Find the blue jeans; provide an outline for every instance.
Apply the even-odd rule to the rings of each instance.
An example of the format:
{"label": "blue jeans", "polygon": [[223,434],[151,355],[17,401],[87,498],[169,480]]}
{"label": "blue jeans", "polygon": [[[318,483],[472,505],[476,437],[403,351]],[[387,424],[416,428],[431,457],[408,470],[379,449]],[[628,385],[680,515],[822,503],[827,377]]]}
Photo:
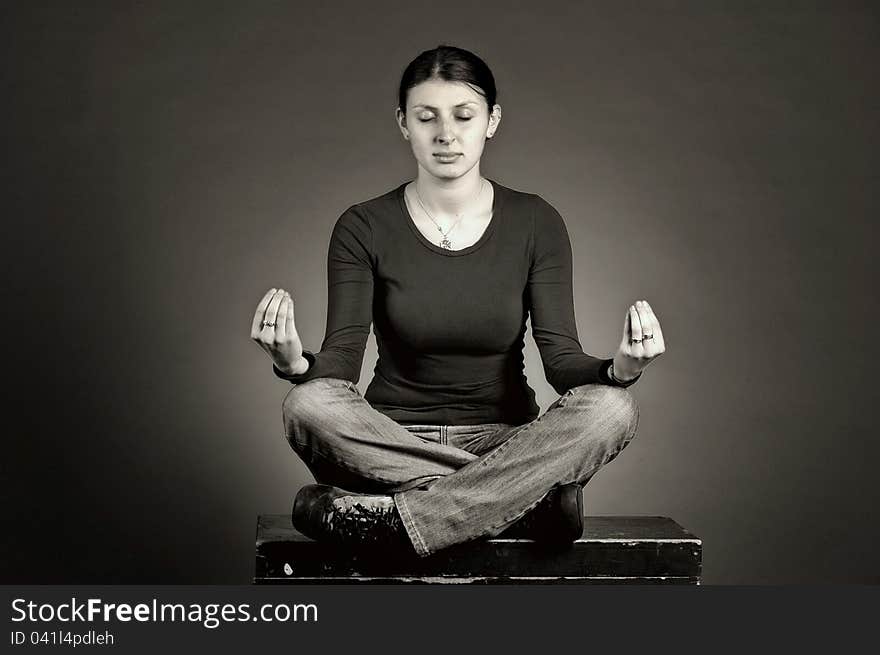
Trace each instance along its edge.
{"label": "blue jeans", "polygon": [[631,441],[638,427],[639,409],[629,390],[600,384],[589,384],[571,388],[535,420],[521,425],[498,423],[471,425],[401,425],[372,407],[351,381],[333,378],[317,378],[294,386],[284,399],[283,412],[286,435],[293,449],[304,461],[318,483],[334,485],[355,493],[392,495],[415,551],[423,557],[449,546],[482,537],[496,536],[536,506],[554,486],[570,483],[586,484],[596,471],[611,460]]}

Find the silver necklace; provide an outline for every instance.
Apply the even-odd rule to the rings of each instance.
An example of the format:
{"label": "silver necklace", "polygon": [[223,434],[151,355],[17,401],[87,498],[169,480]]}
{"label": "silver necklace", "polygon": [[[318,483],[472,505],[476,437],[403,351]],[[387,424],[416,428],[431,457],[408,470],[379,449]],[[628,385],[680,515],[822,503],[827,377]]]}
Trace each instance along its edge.
{"label": "silver necklace", "polygon": [[[459,217],[445,233],[439,224],[425,207],[418,191],[417,185],[414,185],[418,201],[422,209],[438,229],[441,234],[442,238],[440,245],[442,248],[451,250],[453,245],[448,236],[451,232],[460,222],[465,217],[463,216]],[[484,187],[484,183],[481,179],[481,187],[474,202],[478,201],[482,193]]]}

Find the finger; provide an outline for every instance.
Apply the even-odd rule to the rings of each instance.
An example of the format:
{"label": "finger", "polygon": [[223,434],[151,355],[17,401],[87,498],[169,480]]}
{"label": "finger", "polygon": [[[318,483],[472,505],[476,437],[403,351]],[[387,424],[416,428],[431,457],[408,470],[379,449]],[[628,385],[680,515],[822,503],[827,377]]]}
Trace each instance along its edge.
{"label": "finger", "polygon": [[632,324],[630,310],[628,309],[625,315],[624,322],[623,335],[621,347],[621,350],[625,352],[629,352],[632,345]]}
{"label": "finger", "polygon": [[649,312],[649,308],[645,300],[640,300],[635,304],[641,325],[642,329],[642,344],[645,356],[652,357],[656,356],[656,338],[654,333],[655,328],[653,315]]}
{"label": "finger", "polygon": [[270,301],[265,314],[263,331],[261,335],[265,340],[274,341],[275,330],[275,326],[279,305],[284,296],[284,290],[279,288],[275,293]]}
{"label": "finger", "polygon": [[288,313],[285,320],[285,330],[287,338],[292,338],[295,333],[294,312],[294,303],[292,297],[288,296],[290,301],[288,309]]}
{"label": "finger", "polygon": [[275,340],[279,343],[283,343],[286,341],[287,331],[287,317],[290,305],[290,298],[288,294],[285,294],[280,303],[277,316],[277,320],[275,328]]}
{"label": "finger", "polygon": [[[648,311],[645,301],[639,300],[635,305],[642,331],[643,344],[645,337],[650,337],[653,333],[653,318]],[[652,339],[648,339],[649,343]]]}
{"label": "finger", "polygon": [[644,337],[652,334],[655,327],[654,314],[650,311],[650,307],[646,301],[640,299],[636,305],[642,324]]}
{"label": "finger", "polygon": [[653,323],[654,342],[659,352],[665,352],[665,342],[660,323],[655,313],[649,304],[645,300],[647,311],[651,318]]}
{"label": "finger", "polygon": [[643,332],[641,320],[637,309],[635,305],[631,305],[629,309],[629,314],[631,325],[631,330],[632,340],[639,342],[643,337]]}
{"label": "finger", "polygon": [[635,305],[631,305],[629,309],[629,315],[631,326],[631,343],[632,356],[639,357],[644,354],[643,346],[641,341],[643,337],[643,332],[640,318]]}
{"label": "finger", "polygon": [[266,308],[268,307],[269,303],[276,291],[276,289],[272,287],[264,296],[258,304],[252,323],[251,338],[257,339],[262,328],[262,324]]}

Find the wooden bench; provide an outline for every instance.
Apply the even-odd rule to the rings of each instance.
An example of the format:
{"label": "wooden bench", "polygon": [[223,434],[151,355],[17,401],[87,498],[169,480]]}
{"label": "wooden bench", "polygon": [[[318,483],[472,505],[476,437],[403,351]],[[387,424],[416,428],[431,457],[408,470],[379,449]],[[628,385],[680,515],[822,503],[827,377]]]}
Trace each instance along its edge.
{"label": "wooden bench", "polygon": [[585,517],[585,535],[567,548],[550,548],[527,539],[486,539],[456,546],[425,558],[406,554],[395,554],[391,557],[373,553],[338,549],[306,538],[292,526],[289,515],[260,515],[257,522],[255,584],[531,584],[700,584],[702,542],[670,518],[653,516],[607,516]]}

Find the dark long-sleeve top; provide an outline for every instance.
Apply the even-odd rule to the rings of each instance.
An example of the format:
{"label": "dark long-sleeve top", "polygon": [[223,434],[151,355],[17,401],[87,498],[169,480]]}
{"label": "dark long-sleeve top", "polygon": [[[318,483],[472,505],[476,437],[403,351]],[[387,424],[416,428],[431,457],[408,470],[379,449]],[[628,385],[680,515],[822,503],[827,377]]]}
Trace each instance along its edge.
{"label": "dark long-sleeve top", "polygon": [[537,418],[539,409],[524,374],[524,335],[528,316],[547,380],[559,395],[587,382],[629,387],[635,380],[620,384],[607,375],[611,361],[583,353],[577,333],[572,290],[572,249],[563,218],[549,203],[536,194],[517,191],[490,180],[495,191],[491,221],[477,242],[461,250],[447,250],[430,242],[414,224],[404,200],[405,183],[380,196],[349,207],[338,219],[331,234],[328,256],[328,305],[325,337],[320,352],[303,351],[310,368],[302,375],[286,375],[274,367],[275,374],[295,384],[325,376],[358,382],[371,322],[376,336],[378,360],[364,398],[376,409],[401,424],[465,425],[500,422],[519,425]]}

